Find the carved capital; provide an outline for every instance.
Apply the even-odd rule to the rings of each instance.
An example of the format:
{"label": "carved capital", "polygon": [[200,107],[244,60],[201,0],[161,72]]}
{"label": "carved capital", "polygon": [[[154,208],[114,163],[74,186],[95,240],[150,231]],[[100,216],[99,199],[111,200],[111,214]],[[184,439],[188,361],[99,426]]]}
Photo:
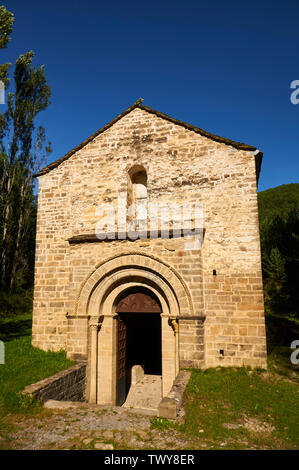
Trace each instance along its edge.
{"label": "carved capital", "polygon": [[179,334],[178,333],[178,323],[177,318],[169,318],[169,321],[168,322],[170,326],[171,326],[173,330],[175,335]]}
{"label": "carved capital", "polygon": [[100,328],[102,324],[103,320],[104,317],[102,316],[98,317],[94,317],[96,318],[91,317],[89,321],[89,325],[90,331],[98,331]]}
{"label": "carved capital", "polygon": [[93,331],[97,331],[99,327],[99,324],[97,323],[90,323],[89,326],[90,330]]}

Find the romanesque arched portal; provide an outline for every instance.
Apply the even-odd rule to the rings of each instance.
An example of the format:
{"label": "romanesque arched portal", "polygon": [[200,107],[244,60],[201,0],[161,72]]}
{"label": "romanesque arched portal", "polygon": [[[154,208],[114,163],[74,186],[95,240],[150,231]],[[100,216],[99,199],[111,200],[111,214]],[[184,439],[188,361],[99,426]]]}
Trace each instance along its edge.
{"label": "romanesque arched portal", "polygon": [[[121,307],[120,300],[125,300],[131,309],[156,309],[161,319],[161,352],[162,374],[162,395],[166,396],[169,392],[179,368],[178,333],[178,318],[182,313],[191,315],[192,307],[190,296],[182,279],[172,268],[159,260],[142,253],[125,253],[99,264],[82,285],[76,304],[75,315],[88,315],[89,321],[88,387],[87,394],[90,402],[102,404],[116,404],[117,399],[118,341],[118,325]],[[134,299],[138,306],[133,307]],[[143,313],[135,311],[137,316]],[[122,304],[123,310],[126,305]]]}

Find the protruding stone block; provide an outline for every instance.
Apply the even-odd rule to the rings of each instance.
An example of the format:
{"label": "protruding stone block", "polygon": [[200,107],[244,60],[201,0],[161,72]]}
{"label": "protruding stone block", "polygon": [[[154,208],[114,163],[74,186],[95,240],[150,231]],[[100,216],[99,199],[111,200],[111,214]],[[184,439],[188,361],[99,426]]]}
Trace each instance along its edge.
{"label": "protruding stone block", "polygon": [[160,403],[158,409],[158,413],[160,418],[161,417],[169,419],[175,419],[177,415],[177,403],[174,398],[164,397]]}
{"label": "protruding stone block", "polygon": [[134,365],[131,370],[131,384],[134,385],[142,379],[144,375],[144,370],[143,365]]}

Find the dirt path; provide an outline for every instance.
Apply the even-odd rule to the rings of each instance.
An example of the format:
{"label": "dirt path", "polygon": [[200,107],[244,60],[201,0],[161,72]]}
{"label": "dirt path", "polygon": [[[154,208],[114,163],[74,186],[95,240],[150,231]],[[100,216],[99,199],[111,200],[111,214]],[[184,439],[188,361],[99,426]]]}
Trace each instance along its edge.
{"label": "dirt path", "polygon": [[24,416],[19,418],[17,428],[15,417],[9,416],[5,419],[6,429],[13,423],[14,429],[10,431],[4,431],[3,424],[0,433],[0,444],[2,448],[29,450],[56,449],[182,449],[193,449],[199,447],[191,440],[186,439],[183,434],[173,429],[165,430],[151,429],[151,421],[152,417],[143,413],[139,413],[123,408],[115,408],[107,409],[96,407],[82,406],[77,408],[62,410],[52,410],[46,409],[36,416]]}

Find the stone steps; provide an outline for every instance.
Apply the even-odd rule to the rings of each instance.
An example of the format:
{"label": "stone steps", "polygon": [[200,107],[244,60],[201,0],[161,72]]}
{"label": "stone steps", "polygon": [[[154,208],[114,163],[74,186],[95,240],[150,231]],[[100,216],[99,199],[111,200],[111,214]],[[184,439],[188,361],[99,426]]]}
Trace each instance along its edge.
{"label": "stone steps", "polygon": [[157,375],[144,375],[142,379],[135,384],[131,386],[125,402],[122,406],[126,408],[139,408],[147,410],[151,410],[156,411],[162,399],[162,377]]}

